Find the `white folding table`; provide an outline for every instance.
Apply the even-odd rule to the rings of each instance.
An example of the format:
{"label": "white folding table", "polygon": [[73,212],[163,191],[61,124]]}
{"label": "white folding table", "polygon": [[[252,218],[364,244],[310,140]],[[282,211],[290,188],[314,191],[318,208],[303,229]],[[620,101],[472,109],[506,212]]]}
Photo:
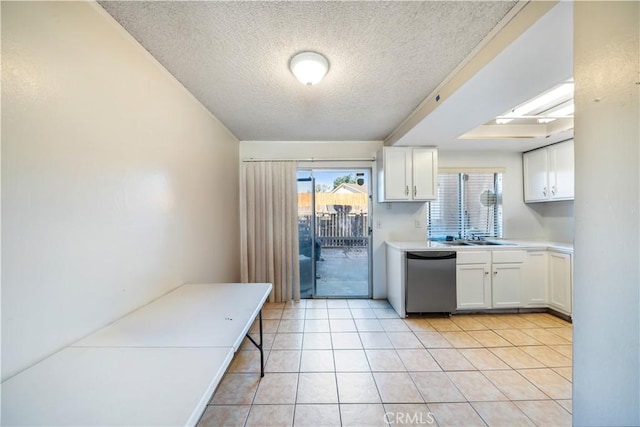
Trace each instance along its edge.
{"label": "white folding table", "polygon": [[197,422],[233,356],[231,348],[208,347],[190,348],[81,347],[68,347],[2,383],[2,425],[9,426],[176,426],[183,425],[194,426]]}
{"label": "white folding table", "polygon": [[[104,425],[195,425],[245,336],[257,346],[261,355],[261,375],[264,375],[264,355],[262,347],[262,307],[273,286],[267,283],[255,284],[228,283],[183,285],[51,356],[2,383],[2,425]],[[248,334],[255,318],[259,318],[259,344]]]}
{"label": "white folding table", "polygon": [[139,347],[143,346],[164,347],[232,347],[237,351],[256,317],[260,317],[261,308],[273,287],[269,283],[251,284],[228,283],[226,284],[190,284],[182,286],[142,307],[73,344],[73,346],[116,346]]}

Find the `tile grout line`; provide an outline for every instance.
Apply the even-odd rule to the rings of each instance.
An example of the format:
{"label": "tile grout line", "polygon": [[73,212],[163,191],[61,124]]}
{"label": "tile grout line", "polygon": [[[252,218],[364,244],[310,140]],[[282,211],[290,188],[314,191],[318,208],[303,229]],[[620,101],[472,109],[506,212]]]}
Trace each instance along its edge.
{"label": "tile grout line", "polygon": [[300,373],[301,364],[302,350],[300,350],[300,356],[297,375],[296,388],[293,404],[293,412],[291,422],[292,427],[295,423],[295,418],[297,407],[297,401],[300,382],[300,377],[301,371]]}
{"label": "tile grout line", "polygon": [[[335,355],[335,349],[333,343],[333,338],[331,330],[331,324],[329,321],[329,334],[331,346],[331,351],[334,369],[334,377],[336,385],[336,389],[337,405],[339,421],[341,426],[343,425],[341,405],[340,398],[340,392],[338,379],[337,374],[337,367]],[[349,308],[350,314],[351,312]]]}
{"label": "tile grout line", "polygon": [[[503,346],[503,348],[516,348],[543,366],[536,368],[520,368],[523,369],[540,370],[544,369],[571,383],[572,382],[557,372],[555,368],[569,368],[573,365],[572,360],[550,346],[552,345],[563,345],[572,346],[572,342],[560,335],[555,335],[562,340],[567,342],[563,344],[554,344],[540,343],[540,345],[516,345],[511,341],[501,335],[498,331],[509,329],[521,331],[526,328],[511,325],[507,328],[494,329],[495,327],[486,329],[497,335],[508,343],[508,346]],[[485,375],[485,372],[480,369],[468,359],[464,355],[459,348],[470,348],[487,350],[496,358],[507,365],[509,369],[499,369],[499,371],[504,371],[517,372],[520,378],[524,379],[526,383],[532,386],[537,390],[541,392],[541,395],[546,396],[548,399],[534,399],[531,401],[545,401],[554,402],[554,404],[561,408],[563,413],[573,416],[570,411],[557,401],[564,399],[557,399],[553,398],[543,391],[520,373],[520,371],[504,361],[504,360],[491,351],[494,347],[488,347],[479,342],[480,347],[456,347],[441,333],[447,331],[440,331],[434,327],[435,331],[442,336],[445,341],[450,343],[453,347],[449,349],[455,350],[474,368],[472,371],[478,372],[499,391],[504,394],[490,378]],[[418,391],[426,407],[430,411],[431,409],[417,386],[411,372],[420,372],[418,371],[410,371],[406,363],[399,355],[399,349],[390,339],[389,333],[392,332],[389,325],[384,325],[383,321],[389,319],[388,314],[384,312],[379,312],[383,317],[375,317],[383,330],[378,332],[382,332],[387,339],[391,342],[393,353],[400,360],[404,370],[402,372],[409,375],[413,385]],[[548,365],[538,358],[521,349],[524,347],[540,347],[558,356],[568,359],[572,363],[568,366],[554,367]],[[375,379],[374,372],[362,338],[361,334],[372,331],[360,330],[353,316],[352,308],[348,306],[352,322],[360,344],[367,361],[369,372],[373,378],[381,405],[384,409],[386,405],[382,400],[378,383]],[[333,331],[331,324],[331,319],[328,314],[329,307],[327,305],[327,322],[329,326],[329,335],[331,344],[332,358],[334,366],[334,379],[336,383],[336,389],[340,422],[342,425],[342,413],[339,406],[343,404],[340,400],[339,388],[338,384],[335,348],[333,345],[333,334],[339,331]],[[446,374],[449,372],[470,372],[468,371],[445,371],[438,360],[434,358],[429,349],[417,336],[417,330],[414,330],[404,319],[400,319],[406,328],[408,327],[411,336],[419,342],[421,346],[417,349],[424,350],[433,358],[436,365]],[[302,343],[300,347],[299,366],[297,373],[296,391],[294,400],[293,423],[295,418],[301,371],[301,364],[306,332],[306,326],[303,321],[302,339]],[[494,402],[509,402],[514,406],[529,419],[534,420],[518,406],[516,402],[527,401],[522,399],[514,400],[508,399],[506,400],[499,400]],[[570,324],[566,325],[552,326],[545,326],[535,325],[538,327],[530,329],[538,329],[552,333],[549,329],[571,328]],[[294,333],[290,331],[279,331],[283,312],[278,320],[274,338],[274,343],[278,334]],[[257,394],[258,386],[254,393],[250,409],[246,415],[245,424],[248,422],[248,418],[254,405]],[[465,400],[470,405],[475,413],[485,422],[485,420],[472,404],[474,401]],[[461,332],[468,333],[468,330],[454,322]],[[456,384],[452,383],[455,389],[464,396],[464,395]],[[305,314],[304,319],[306,322],[306,312],[307,308],[305,307]],[[377,309],[381,310],[384,308],[376,307]],[[535,339],[531,334],[526,334]],[[388,371],[392,373],[396,371]]]}

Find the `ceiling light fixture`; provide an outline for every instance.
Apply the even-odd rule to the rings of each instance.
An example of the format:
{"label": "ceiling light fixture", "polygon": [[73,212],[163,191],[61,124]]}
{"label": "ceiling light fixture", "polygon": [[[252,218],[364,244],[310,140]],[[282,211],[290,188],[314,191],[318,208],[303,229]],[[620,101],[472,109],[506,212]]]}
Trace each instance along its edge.
{"label": "ceiling light fixture", "polygon": [[310,86],[316,84],[321,81],[323,77],[327,74],[329,67],[329,62],[324,56],[318,53],[308,51],[296,54],[290,61],[290,70],[301,83]]}
{"label": "ceiling light fixture", "polygon": [[573,82],[565,83],[549,91],[514,109],[510,112],[502,116],[499,116],[496,121],[497,124],[504,124],[508,123],[514,119],[527,115],[533,111],[553,102],[573,94],[574,86]]}
{"label": "ceiling light fixture", "polygon": [[557,119],[570,118],[574,113],[574,104],[572,100],[568,103],[562,104],[557,108],[544,114],[544,117],[540,118],[537,118],[538,123],[544,124],[549,123]]}
{"label": "ceiling light fixture", "polygon": [[573,103],[571,103],[571,104],[559,109],[552,112],[548,115],[559,117],[561,117],[570,116],[574,114],[575,108],[575,107]]}

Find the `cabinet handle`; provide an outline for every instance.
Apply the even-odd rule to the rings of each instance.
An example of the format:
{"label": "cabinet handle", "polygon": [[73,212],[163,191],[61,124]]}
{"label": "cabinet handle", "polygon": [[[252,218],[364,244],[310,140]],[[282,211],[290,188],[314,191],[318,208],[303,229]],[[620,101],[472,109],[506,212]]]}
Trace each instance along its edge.
{"label": "cabinet handle", "polygon": [[407,186],[406,185],[405,194],[406,195],[408,196],[409,194],[409,187]]}
{"label": "cabinet handle", "polygon": [[418,187],[414,186],[413,196],[416,197],[417,195],[417,188]]}
{"label": "cabinet handle", "polygon": [[556,187],[555,185],[551,187],[551,192],[552,196],[556,194]]}
{"label": "cabinet handle", "polygon": [[489,275],[489,272],[487,271],[486,270],[484,274],[486,275]]}
{"label": "cabinet handle", "polygon": [[495,272],[494,270],[494,275],[497,275],[498,273],[497,269]]}
{"label": "cabinet handle", "polygon": [[546,185],[543,189],[543,194],[546,198],[547,194],[547,189]]}

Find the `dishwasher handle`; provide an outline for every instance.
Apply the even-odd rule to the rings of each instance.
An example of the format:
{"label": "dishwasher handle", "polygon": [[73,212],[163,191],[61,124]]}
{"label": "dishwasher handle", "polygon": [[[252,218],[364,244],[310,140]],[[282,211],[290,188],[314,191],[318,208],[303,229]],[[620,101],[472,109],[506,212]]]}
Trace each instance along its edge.
{"label": "dishwasher handle", "polygon": [[425,251],[423,252],[407,252],[406,257],[408,259],[421,260],[433,260],[452,259],[456,259],[456,251]]}

